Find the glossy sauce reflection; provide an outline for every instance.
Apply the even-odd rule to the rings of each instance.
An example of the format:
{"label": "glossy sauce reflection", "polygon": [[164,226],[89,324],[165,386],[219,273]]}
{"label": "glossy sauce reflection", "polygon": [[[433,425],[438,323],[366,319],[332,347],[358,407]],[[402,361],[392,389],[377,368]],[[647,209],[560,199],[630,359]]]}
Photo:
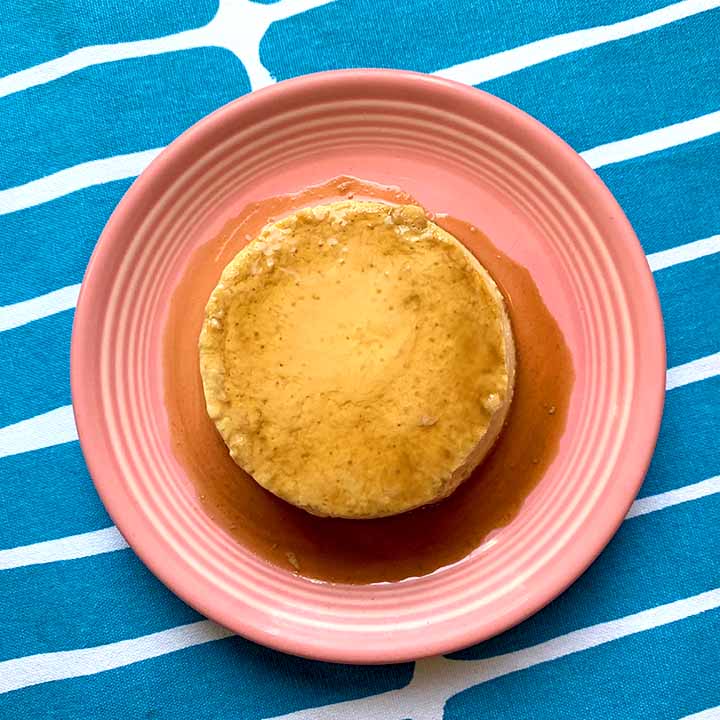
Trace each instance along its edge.
{"label": "glossy sauce reflection", "polygon": [[482,544],[489,533],[511,521],[556,454],[565,423],[574,376],[571,357],[559,327],[546,308],[528,271],[505,256],[478,230],[459,220],[442,215],[433,220],[462,241],[491,273],[508,301],[518,355],[514,398],[505,428],[491,454],[452,496],[438,504],[395,517],[373,520],[343,520],[314,517],[288,504],[262,489],[232,461],[224,444],[207,415],[199,370],[197,344],[206,302],[223,269],[240,248],[269,221],[300,208],[345,197],[376,199],[396,203],[416,202],[401,191],[350,178],[339,178],[291,196],[273,198],[252,204],[226,226],[218,237],[195,251],[172,298],[164,344],[165,396],[175,454],[194,484],[206,512],[238,542],[270,562],[311,577],[334,582],[363,583],[391,581],[425,574],[457,561]]}

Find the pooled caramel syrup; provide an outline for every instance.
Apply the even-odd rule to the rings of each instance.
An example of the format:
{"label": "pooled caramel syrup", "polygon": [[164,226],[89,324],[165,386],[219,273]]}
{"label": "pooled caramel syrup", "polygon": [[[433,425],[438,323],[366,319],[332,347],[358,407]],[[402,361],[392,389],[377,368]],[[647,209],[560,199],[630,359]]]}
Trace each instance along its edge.
{"label": "pooled caramel syrup", "polygon": [[347,520],[315,517],[285,502],[260,487],[232,461],[224,443],[206,413],[197,346],[206,302],[225,265],[266,223],[304,207],[346,198],[370,199],[399,204],[419,204],[400,190],[343,176],[293,195],[272,198],[251,204],[215,238],[195,251],[171,300],[164,344],[165,396],[175,454],[193,482],[206,512],[236,541],[268,561],[306,576],[332,582],[363,583],[390,581],[426,574],[463,558],[480,545],[490,532],[510,523],[555,456],[565,424],[574,376],[571,356],[558,325],[545,306],[528,271],[505,256],[480,231],[466,223],[448,216],[429,217],[468,247],[491,274],[505,296],[515,338],[517,361],[514,396],[506,425],[490,455],[450,497],[437,504],[394,517],[370,520]]}

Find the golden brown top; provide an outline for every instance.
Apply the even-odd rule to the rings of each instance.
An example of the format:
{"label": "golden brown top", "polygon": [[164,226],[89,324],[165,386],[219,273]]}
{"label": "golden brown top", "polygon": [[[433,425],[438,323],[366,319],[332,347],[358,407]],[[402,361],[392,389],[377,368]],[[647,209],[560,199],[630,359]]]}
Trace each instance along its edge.
{"label": "golden brown top", "polygon": [[377,517],[399,513],[444,498],[467,476],[491,446],[500,429],[511,398],[515,352],[501,294],[486,271],[455,238],[428,220],[419,206],[392,206],[376,202],[345,201],[302,210],[267,227],[227,265],[209,300],[200,341],[200,364],[208,410],[235,461],[271,492],[315,514],[348,517]]}

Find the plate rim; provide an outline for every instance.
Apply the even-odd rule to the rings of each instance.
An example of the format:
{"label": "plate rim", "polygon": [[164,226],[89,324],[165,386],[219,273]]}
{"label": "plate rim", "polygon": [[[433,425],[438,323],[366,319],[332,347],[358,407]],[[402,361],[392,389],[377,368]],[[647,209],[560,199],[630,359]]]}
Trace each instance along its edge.
{"label": "plate rim", "polygon": [[[142,561],[169,589],[196,610],[250,640],[287,653],[318,660],[359,664],[404,662],[433,655],[451,653],[499,634],[530,617],[566,590],[590,566],[617,531],[640,488],[652,458],[660,428],[665,395],[666,356],[664,329],[658,294],[644,252],[626,216],[604,182],[569,145],[542,123],[518,108],[482,90],[443,78],[404,70],[360,69],[326,71],[285,80],[241,97],[205,116],[161,151],[133,183],[114,210],[100,236],[87,266],[76,307],[71,340],[70,365],[72,403],[80,444],[93,483],[113,522]],[[127,214],[142,211],[145,188],[173,171],[185,152],[218,124],[256,104],[282,100],[283,93],[309,90],[314,84],[345,83],[413,83],[431,94],[435,86],[458,94],[458,99],[502,114],[547,145],[545,151],[560,156],[563,163],[572,164],[593,194],[594,200],[606,208],[623,240],[633,275],[637,277],[655,347],[645,361],[649,367],[638,381],[648,387],[641,432],[641,450],[635,451],[627,478],[615,492],[611,506],[605,505],[598,519],[599,504],[593,505],[583,529],[582,549],[562,547],[555,553],[556,560],[562,549],[569,555],[562,570],[550,569],[547,580],[529,594],[524,603],[479,626],[472,625],[454,638],[423,638],[423,628],[419,628],[412,643],[382,648],[338,647],[321,639],[313,643],[288,636],[282,637],[236,615],[220,611],[205,595],[210,594],[183,581],[183,569],[167,562],[161,544],[151,537],[142,538],[142,531],[114,495],[112,487],[102,480],[105,463],[104,442],[99,439],[97,413],[91,412],[93,387],[85,381],[94,354],[86,340],[95,334],[93,298],[98,289],[93,278],[110,254],[108,238]]]}

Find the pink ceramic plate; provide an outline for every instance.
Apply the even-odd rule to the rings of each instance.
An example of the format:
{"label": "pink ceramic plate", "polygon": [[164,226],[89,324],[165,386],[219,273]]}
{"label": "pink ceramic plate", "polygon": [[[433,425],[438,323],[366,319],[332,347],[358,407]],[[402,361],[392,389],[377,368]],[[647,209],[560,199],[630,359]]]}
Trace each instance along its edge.
{"label": "pink ceramic plate", "polygon": [[[656,439],[662,408],[665,371],[664,336],[656,291],[640,245],[619,206],[593,171],[557,136],[518,109],[477,90],[432,77],[403,72],[364,70],[320,74],[284,82],[231,103],[191,128],[159,156],[132,186],[111,218],[91,259],[78,304],[72,343],[72,390],[78,431],[89,469],[106,507],[131,546],[159,578],[197,610],[254,641],[295,654],[332,661],[392,662],[452,651],[495,635],[536,612],[573,582],[605,546],[621,522],[644,477]],[[191,253],[250,201],[297,190],[342,174],[399,186],[428,207],[475,223],[515,260],[528,267],[566,337],[577,371],[565,433],[556,460],[513,522],[465,560],[430,575],[381,585],[343,586],[309,581],[263,562],[233,541],[207,517],[172,451],[163,396],[162,339],[169,299]]]}

